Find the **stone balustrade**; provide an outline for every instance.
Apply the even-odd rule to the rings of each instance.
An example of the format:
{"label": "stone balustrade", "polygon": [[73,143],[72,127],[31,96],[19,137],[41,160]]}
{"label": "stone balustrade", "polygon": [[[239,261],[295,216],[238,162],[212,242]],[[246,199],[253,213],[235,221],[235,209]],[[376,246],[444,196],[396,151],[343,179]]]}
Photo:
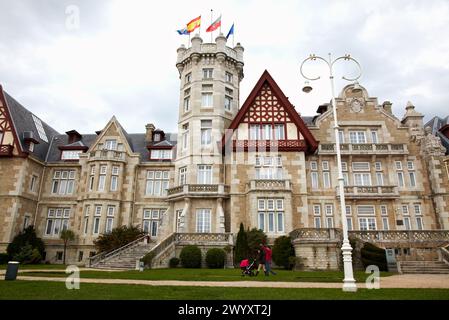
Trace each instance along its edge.
{"label": "stone balustrade", "polygon": [[180,186],[174,187],[167,190],[167,195],[169,199],[173,198],[184,197],[224,197],[228,196],[229,192],[229,186],[221,184],[188,184]]}
{"label": "stone balustrade", "polygon": [[291,184],[290,180],[278,179],[265,179],[261,180],[252,180],[248,183],[248,187],[249,191],[268,190],[281,190],[290,191],[291,189]]}
{"label": "stone balustrade", "polygon": [[[399,198],[399,193],[396,186],[344,186],[345,197],[349,199],[372,198]],[[339,187],[336,187],[336,194],[339,198]]]}
{"label": "stone balustrade", "polygon": [[384,230],[380,231],[349,231],[349,235],[360,239],[364,241],[375,242],[436,242],[449,243],[449,230],[391,230]]}
{"label": "stone balustrade", "polygon": [[292,241],[297,240],[312,240],[317,241],[324,240],[322,241],[331,240],[342,240],[342,230],[335,228],[302,228],[293,230],[290,234]]}
{"label": "stone balustrade", "polygon": [[89,154],[89,161],[102,160],[102,161],[106,160],[111,161],[118,161],[125,162],[126,160],[126,152],[122,151],[111,150],[103,149],[104,150],[99,150],[91,151]]}
{"label": "stone balustrade", "polygon": [[192,243],[196,244],[209,243],[229,243],[231,246],[233,243],[233,238],[231,233],[176,233],[174,241],[179,244]]}
{"label": "stone balustrade", "polygon": [[[406,144],[394,144],[386,143],[378,144],[370,143],[360,144],[344,143],[340,144],[341,154],[408,154],[408,149]],[[319,144],[319,154],[335,154],[335,144],[331,143],[332,144]]]}

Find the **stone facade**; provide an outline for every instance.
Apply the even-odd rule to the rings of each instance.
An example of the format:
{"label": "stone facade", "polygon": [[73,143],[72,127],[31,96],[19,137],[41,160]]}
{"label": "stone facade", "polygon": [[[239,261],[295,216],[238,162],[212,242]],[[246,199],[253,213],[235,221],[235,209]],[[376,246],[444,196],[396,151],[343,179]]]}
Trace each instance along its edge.
{"label": "stone facade", "polygon": [[[243,48],[239,43],[233,48],[226,46],[226,38],[221,35],[212,43],[203,43],[199,36],[193,36],[191,48],[179,47],[176,65],[180,76],[180,92],[177,135],[166,133],[151,124],[145,125],[146,133],[128,134],[114,116],[98,134],[82,135],[73,130],[62,136],[44,124],[48,141],[43,140],[31,121],[28,127],[14,128],[14,110],[23,108],[0,91],[0,252],[26,225],[33,225],[46,244],[46,260],[53,263],[62,262],[62,242],[59,238],[60,229],[67,228],[76,232],[76,240],[69,245],[67,262],[86,265],[89,257],[95,254],[94,240],[101,234],[121,225],[141,226],[157,244],[164,244],[154,263],[162,267],[188,243],[197,243],[204,250],[211,247],[224,247],[232,243],[232,235],[225,242],[207,234],[236,234],[241,223],[247,228],[263,228],[272,243],[276,237],[301,230],[311,230],[308,236],[294,239],[295,249],[305,269],[336,269],[341,265],[338,233],[341,226],[341,209],[339,205],[333,115],[329,104],[320,105],[314,117],[302,117],[266,70],[247,99],[240,108],[239,85],[243,78]],[[401,120],[391,112],[391,102],[379,104],[376,98],[370,97],[366,89],[355,91],[353,85],[347,85],[336,100],[338,113],[346,199],[345,217],[352,232],[449,230],[449,224],[449,160],[438,138],[423,129],[423,117],[410,102],[404,116]],[[436,248],[434,241],[413,246],[421,256],[430,248]],[[387,246],[401,248],[405,245],[399,241]],[[39,149],[33,151],[31,142],[37,143]],[[28,130],[36,132],[30,140]],[[386,247],[385,242],[371,240]]]}

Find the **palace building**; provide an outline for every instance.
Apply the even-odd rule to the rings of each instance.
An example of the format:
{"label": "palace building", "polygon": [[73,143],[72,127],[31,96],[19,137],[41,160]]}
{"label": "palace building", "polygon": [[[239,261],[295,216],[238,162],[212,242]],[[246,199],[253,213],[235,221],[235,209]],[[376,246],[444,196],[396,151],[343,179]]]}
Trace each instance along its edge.
{"label": "palace building", "polygon": [[[46,245],[45,261],[62,264],[63,244],[59,236],[61,230],[72,229],[77,239],[69,244],[67,258],[69,263],[99,267],[134,268],[138,259],[150,251],[154,252],[153,267],[164,267],[186,244],[196,244],[202,248],[233,246],[241,222],[247,228],[261,228],[271,241],[282,235],[290,235],[304,269],[337,269],[341,264],[341,212],[338,188],[335,141],[340,140],[346,204],[344,211],[350,235],[394,251],[396,261],[441,259],[440,247],[449,244],[449,192],[448,119],[434,118],[424,126],[423,115],[409,101],[401,118],[392,113],[392,104],[387,101],[381,103],[364,88],[351,84],[342,89],[336,100],[340,130],[337,138],[334,133],[332,107],[327,103],[318,106],[316,116],[302,116],[300,107],[294,107],[267,70],[263,73],[246,100],[240,105],[240,84],[244,76],[243,48],[239,43],[232,49],[222,34],[213,43],[204,43],[198,34],[191,39],[191,47],[178,47],[176,66],[179,72],[180,84],[177,133],[170,133],[150,122],[140,134],[138,128],[123,128],[116,117],[112,117],[103,129],[94,133],[82,134],[73,128],[62,135],[0,88],[0,251],[4,252],[13,237],[32,224]],[[136,225],[150,235],[150,240],[140,239],[112,253],[97,255],[93,240],[120,225]]]}

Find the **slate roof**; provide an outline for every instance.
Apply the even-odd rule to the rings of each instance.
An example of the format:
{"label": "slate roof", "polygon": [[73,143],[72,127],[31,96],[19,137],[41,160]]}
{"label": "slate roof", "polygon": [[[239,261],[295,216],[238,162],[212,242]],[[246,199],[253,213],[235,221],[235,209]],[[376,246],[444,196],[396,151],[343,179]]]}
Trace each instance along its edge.
{"label": "slate roof", "polygon": [[34,138],[40,143],[35,145],[32,154],[44,162],[46,156],[49,149],[50,143],[53,137],[60,134],[39,117],[36,114],[35,116],[41,119],[42,125],[47,136],[48,142],[46,142],[40,138],[32,116],[34,114],[28,110],[24,107],[7,93],[8,92],[3,91],[10,114],[13,122],[13,126],[15,127],[20,144],[23,151],[28,151],[23,136],[23,132],[28,131],[32,131]]}
{"label": "slate roof", "polygon": [[437,116],[435,116],[435,117],[428,121],[424,126],[425,128],[430,127],[431,129],[432,134],[433,134],[440,138],[442,144],[446,149],[446,155],[448,155],[449,153],[449,139],[443,134],[439,131],[440,129],[446,125],[449,125],[449,116],[444,117],[446,118],[441,118]]}

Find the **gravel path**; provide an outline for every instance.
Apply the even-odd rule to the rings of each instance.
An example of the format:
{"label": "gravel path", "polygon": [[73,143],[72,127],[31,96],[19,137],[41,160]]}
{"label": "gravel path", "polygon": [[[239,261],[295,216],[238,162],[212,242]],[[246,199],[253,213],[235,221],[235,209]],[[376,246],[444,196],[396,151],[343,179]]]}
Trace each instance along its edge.
{"label": "gravel path", "polygon": [[[281,282],[249,281],[189,281],[167,280],[143,280],[121,279],[98,279],[82,278],[79,282],[84,283],[124,284],[132,284],[158,286],[193,286],[216,287],[259,287],[282,288],[341,288],[342,283],[308,282]],[[385,277],[381,277],[380,284],[380,288],[442,288],[449,289],[449,275],[445,274],[407,274],[403,275],[396,275]],[[19,274],[17,278],[19,280],[50,281],[65,282],[65,278],[22,276]],[[48,270],[21,270],[21,272],[46,272],[55,270],[46,269]],[[358,283],[357,285],[360,289],[365,287],[364,283]],[[0,271],[2,281],[4,278],[5,270]],[[116,270],[107,270],[110,271],[118,271]]]}

